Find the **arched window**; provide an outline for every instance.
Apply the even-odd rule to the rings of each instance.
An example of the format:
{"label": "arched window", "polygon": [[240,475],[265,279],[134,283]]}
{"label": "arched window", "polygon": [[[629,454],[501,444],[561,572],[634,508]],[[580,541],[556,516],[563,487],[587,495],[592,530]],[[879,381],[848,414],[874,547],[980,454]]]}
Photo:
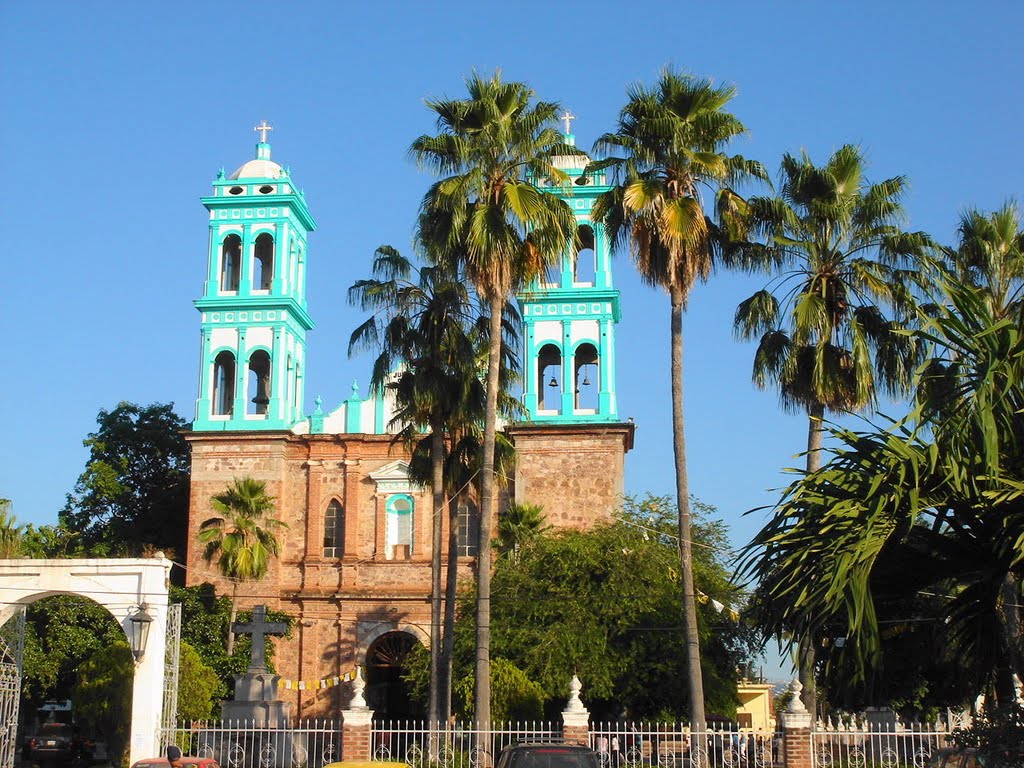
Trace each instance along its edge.
{"label": "arched window", "polygon": [[579,249],[575,255],[574,262],[574,284],[578,286],[591,286],[595,285],[596,266],[595,237],[593,229],[588,225],[580,225],[577,230],[577,237],[579,241]]}
{"label": "arched window", "polygon": [[241,238],[237,235],[231,234],[224,239],[221,249],[220,284],[220,291],[237,291],[239,286],[241,263]]}
{"label": "arched window", "polygon": [[577,348],[574,359],[575,403],[575,408],[582,411],[597,413],[599,406],[599,360],[596,348],[591,343],[584,343]]}
{"label": "arched window", "polygon": [[407,494],[394,494],[388,498],[385,506],[386,514],[386,559],[400,559],[412,554],[413,548],[414,516],[414,499]]}
{"label": "arched window", "polygon": [[212,414],[220,416],[230,416],[233,412],[236,368],[234,355],[228,351],[223,351],[215,357],[213,379]]}
{"label": "arched window", "polygon": [[268,233],[262,233],[255,239],[253,287],[256,290],[270,290],[273,282],[274,264],[274,243],[273,236]]}
{"label": "arched window", "polygon": [[475,503],[467,499],[459,500],[457,509],[458,517],[457,545],[459,557],[476,556],[478,552],[479,530],[479,515]]}
{"label": "arched window", "polygon": [[344,554],[345,521],[343,508],[337,500],[332,500],[326,510],[324,520],[324,533],[323,556],[327,558],[338,558]]}
{"label": "arched window", "polygon": [[538,410],[559,413],[561,408],[562,378],[562,363],[560,350],[554,344],[547,344],[540,349],[537,359],[538,393]]}
{"label": "arched window", "polygon": [[249,362],[248,393],[254,394],[250,401],[247,412],[256,415],[267,415],[271,392],[271,367],[269,354],[262,350],[258,350],[250,356]]}

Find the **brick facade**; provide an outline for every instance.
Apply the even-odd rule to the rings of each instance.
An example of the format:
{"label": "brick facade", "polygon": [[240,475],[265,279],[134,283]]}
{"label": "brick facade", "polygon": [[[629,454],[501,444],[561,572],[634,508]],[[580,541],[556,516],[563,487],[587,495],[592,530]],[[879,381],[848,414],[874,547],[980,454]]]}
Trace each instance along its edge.
{"label": "brick facade", "polygon": [[[190,585],[212,582],[221,594],[230,594],[232,586],[203,557],[197,536],[200,524],[214,514],[209,501],[238,478],[248,477],[265,482],[276,503],[275,516],[289,526],[277,535],[283,547],[264,581],[238,585],[239,605],[243,610],[260,603],[295,617],[293,637],[275,641],[277,672],[287,680],[318,680],[341,676],[366,662],[368,649],[375,640],[390,631],[406,632],[425,645],[429,644],[430,537],[430,489],[407,489],[414,502],[412,546],[387,547],[385,502],[393,489],[379,475],[409,457],[386,435],[299,435],[283,432],[193,432],[186,435],[192,450],[191,493],[186,581]],[[519,453],[514,498],[542,504],[549,523],[557,527],[585,527],[611,514],[621,501],[623,455],[632,437],[632,425],[607,425],[600,427],[512,429]],[[312,690],[284,690],[280,692],[298,717],[337,717],[348,702],[351,687],[344,685]],[[344,510],[344,545],[339,557],[324,557],[324,513],[333,500]],[[473,558],[460,558],[460,580],[472,579]],[[448,544],[447,515],[443,540]]]}

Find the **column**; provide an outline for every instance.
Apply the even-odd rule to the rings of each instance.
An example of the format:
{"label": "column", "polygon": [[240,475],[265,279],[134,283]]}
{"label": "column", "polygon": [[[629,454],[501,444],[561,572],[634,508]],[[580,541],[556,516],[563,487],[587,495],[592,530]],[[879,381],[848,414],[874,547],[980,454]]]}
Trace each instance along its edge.
{"label": "column", "polygon": [[346,762],[363,762],[372,760],[372,725],[373,711],[367,707],[363,693],[366,684],[361,675],[361,667],[356,667],[356,678],[353,682],[353,695],[348,707],[342,713],[342,734],[341,757]]}
{"label": "column", "polygon": [[582,685],[578,677],[574,673],[570,685],[570,697],[566,707],[562,712],[563,724],[563,735],[565,743],[585,745],[589,745],[589,712],[580,699],[580,693]]}
{"label": "column", "polygon": [[246,343],[246,328],[238,328],[237,333],[236,376],[236,387],[235,391],[233,419],[242,420],[246,419],[247,405],[248,357]]}
{"label": "column", "polygon": [[785,712],[781,714],[780,723],[783,733],[783,762],[784,768],[812,768],[811,730],[812,720],[812,715],[808,712],[801,699],[802,684],[798,680],[794,679],[790,687],[792,698]]}

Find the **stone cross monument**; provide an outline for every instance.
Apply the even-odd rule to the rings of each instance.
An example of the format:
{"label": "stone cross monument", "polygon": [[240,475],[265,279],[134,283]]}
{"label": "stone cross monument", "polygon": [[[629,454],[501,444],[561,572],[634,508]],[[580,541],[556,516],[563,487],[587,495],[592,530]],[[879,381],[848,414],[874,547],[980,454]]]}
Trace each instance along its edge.
{"label": "stone cross monument", "polygon": [[231,630],[237,634],[248,634],[252,636],[252,651],[247,672],[235,678],[235,695],[233,701],[224,701],[221,705],[223,721],[250,721],[258,725],[277,727],[287,726],[290,716],[290,703],[277,699],[277,688],[280,677],[269,672],[266,665],[266,636],[284,636],[288,626],[281,622],[267,622],[265,605],[258,605],[253,608],[252,621],[245,623],[235,622]]}

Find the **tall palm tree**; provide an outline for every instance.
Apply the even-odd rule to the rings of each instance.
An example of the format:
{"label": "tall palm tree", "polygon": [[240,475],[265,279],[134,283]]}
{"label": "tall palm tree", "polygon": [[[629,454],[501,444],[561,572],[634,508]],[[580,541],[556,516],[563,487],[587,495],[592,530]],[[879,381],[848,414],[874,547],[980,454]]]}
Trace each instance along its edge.
{"label": "tall palm tree", "polygon": [[228,630],[227,645],[228,656],[233,652],[234,636],[232,628],[237,616],[237,593],[240,582],[260,580],[267,574],[271,557],[279,554],[280,547],[275,531],[288,527],[285,523],[270,516],[275,509],[273,497],[267,494],[265,482],[249,478],[237,478],[225,491],[212,497],[211,504],[217,515],[206,520],[200,525],[198,536],[200,542],[205,544],[204,557],[208,564],[216,558],[219,571],[232,582],[231,612]]}
{"label": "tall palm tree", "polygon": [[671,363],[673,427],[680,556],[683,587],[683,620],[687,649],[690,707],[695,730],[705,728],[704,702],[691,548],[691,515],[686,460],[683,397],[683,349],[682,316],[693,285],[708,278],[714,266],[717,228],[705,213],[701,187],[721,197],[727,186],[749,177],[765,176],[759,164],[723,152],[728,142],[745,132],[744,125],[724,108],[737,92],[731,85],[715,86],[711,81],[666,69],[652,88],[639,83],[629,89],[615,132],[602,135],[595,144],[595,152],[609,156],[590,165],[587,171],[609,168],[615,173],[615,186],[597,199],[592,213],[595,220],[603,223],[614,250],[627,244],[643,280],[669,293],[671,308]]}
{"label": "tall palm tree", "polygon": [[[396,412],[390,427],[398,429],[395,439],[413,447],[420,442],[423,430],[429,430],[425,447],[428,455],[426,477],[432,487],[432,506],[430,694],[428,717],[432,724],[441,721],[445,684],[442,668],[442,562],[443,522],[446,504],[445,462],[448,433],[469,413],[478,415],[482,412],[483,392],[476,365],[476,311],[465,284],[441,267],[418,268],[391,246],[380,246],[375,253],[372,279],[357,281],[349,290],[350,301],[374,313],[351,334],[349,353],[366,346],[379,350],[371,378],[371,392],[395,394]],[[413,474],[420,463],[415,460],[422,452],[414,449]],[[451,549],[449,559],[458,555]]]}
{"label": "tall palm tree", "polygon": [[[869,185],[864,176],[865,161],[858,147],[847,145],[836,151],[824,166],[817,167],[804,152],[798,157],[786,153],[781,163],[779,196],[750,198],[733,213],[736,230],[758,234],[760,242],[736,242],[733,254],[748,268],[775,272],[768,285],[740,303],[735,316],[735,331],[743,339],[759,338],[753,366],[753,379],[757,386],[777,385],[784,408],[808,413],[806,472],[820,469],[824,413],[849,413],[873,406],[880,391],[896,396],[907,392],[918,356],[916,339],[899,331],[903,314],[913,308],[910,291],[917,261],[931,244],[927,234],[902,230],[904,213],[900,200],[907,186],[902,176]],[[814,712],[815,692],[813,645],[805,644],[800,650],[800,672],[804,703]],[[896,319],[887,318],[885,309],[896,310]]]}
{"label": "tall palm tree", "polygon": [[502,340],[501,325],[505,303],[518,287],[557,260],[575,235],[575,216],[564,201],[537,190],[530,179],[549,179],[558,184],[568,183],[568,176],[551,161],[557,155],[576,154],[554,127],[559,105],[536,100],[533,90],[523,83],[504,82],[497,73],[487,79],[475,74],[465,79],[469,98],[452,100],[427,100],[427,106],[437,114],[437,135],[422,135],[411,144],[411,152],[418,162],[443,176],[425,194],[419,230],[422,243],[435,258],[459,258],[469,281],[488,308],[490,344],[486,377],[486,399],[480,485],[480,543],[478,552],[475,711],[478,721],[490,722],[490,589],[495,450]]}

